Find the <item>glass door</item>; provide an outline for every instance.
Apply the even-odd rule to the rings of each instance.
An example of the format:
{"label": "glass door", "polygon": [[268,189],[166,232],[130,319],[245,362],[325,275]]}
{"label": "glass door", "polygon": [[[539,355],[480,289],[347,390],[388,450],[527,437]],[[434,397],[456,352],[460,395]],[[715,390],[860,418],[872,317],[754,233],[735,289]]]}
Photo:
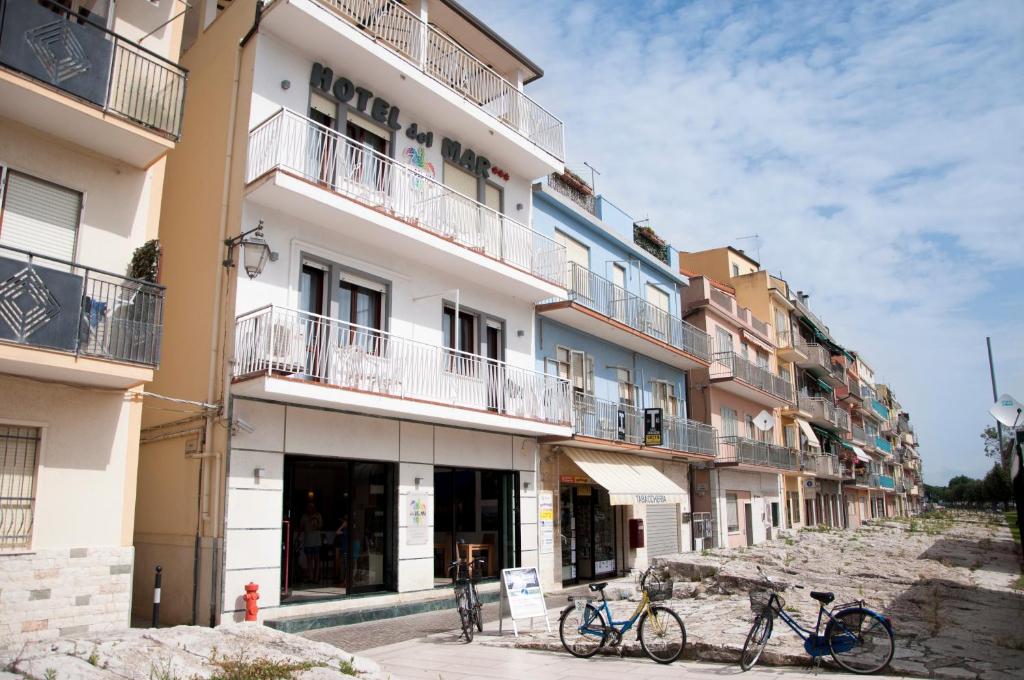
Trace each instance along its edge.
{"label": "glass door", "polygon": [[392,543],[389,539],[389,528],[393,523],[393,494],[389,492],[393,486],[393,467],[380,463],[353,462],[351,473],[351,505],[352,509],[349,542],[349,553],[350,593],[369,592],[384,590],[391,579]]}
{"label": "glass door", "polygon": [[573,486],[562,486],[559,494],[561,547],[562,583],[575,582],[577,578],[576,555],[576,541]]}

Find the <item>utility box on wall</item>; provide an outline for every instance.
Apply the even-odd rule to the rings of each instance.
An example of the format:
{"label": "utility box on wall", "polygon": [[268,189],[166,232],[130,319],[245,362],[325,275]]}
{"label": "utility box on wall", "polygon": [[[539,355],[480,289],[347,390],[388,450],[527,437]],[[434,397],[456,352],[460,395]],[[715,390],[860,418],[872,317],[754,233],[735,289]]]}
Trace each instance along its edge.
{"label": "utility box on wall", "polygon": [[645,548],[644,519],[634,518],[628,520],[629,544],[629,549]]}

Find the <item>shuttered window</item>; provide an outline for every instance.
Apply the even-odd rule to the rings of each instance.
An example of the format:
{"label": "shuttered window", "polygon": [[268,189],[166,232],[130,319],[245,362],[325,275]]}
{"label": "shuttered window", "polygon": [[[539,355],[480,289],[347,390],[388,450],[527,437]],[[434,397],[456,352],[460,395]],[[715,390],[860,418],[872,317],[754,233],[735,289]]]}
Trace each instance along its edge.
{"label": "shuttered window", "polygon": [[654,557],[675,554],[679,552],[679,535],[680,521],[678,504],[656,504],[647,506],[647,515],[645,528],[648,540],[648,557]]}
{"label": "shuttered window", "polygon": [[463,170],[457,166],[451,163],[445,162],[443,168],[443,181],[445,185],[454,190],[463,194],[473,200],[477,200],[477,178],[473,175]]}
{"label": "shuttered window", "polygon": [[0,243],[42,255],[69,261],[74,261],[76,239],[82,203],[81,193],[15,171],[8,171],[4,182],[0,223]]}

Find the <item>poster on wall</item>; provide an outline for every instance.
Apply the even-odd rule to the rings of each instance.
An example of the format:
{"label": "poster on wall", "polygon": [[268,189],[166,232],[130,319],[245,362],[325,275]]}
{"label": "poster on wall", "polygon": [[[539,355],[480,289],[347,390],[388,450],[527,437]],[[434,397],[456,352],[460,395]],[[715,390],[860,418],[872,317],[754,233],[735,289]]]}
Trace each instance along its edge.
{"label": "poster on wall", "polygon": [[511,619],[514,634],[518,636],[517,620],[530,619],[532,624],[533,618],[544,618],[548,633],[552,632],[537,569],[536,567],[507,568],[501,571],[501,594],[499,606],[499,634],[502,629],[505,606]]}
{"label": "poster on wall", "polygon": [[429,514],[429,495],[422,492],[409,492],[406,502],[406,545],[425,545],[430,539]]}
{"label": "poster on wall", "polygon": [[540,554],[552,554],[554,545],[553,528],[553,492],[549,491],[542,491],[538,493],[538,521],[540,532]]}

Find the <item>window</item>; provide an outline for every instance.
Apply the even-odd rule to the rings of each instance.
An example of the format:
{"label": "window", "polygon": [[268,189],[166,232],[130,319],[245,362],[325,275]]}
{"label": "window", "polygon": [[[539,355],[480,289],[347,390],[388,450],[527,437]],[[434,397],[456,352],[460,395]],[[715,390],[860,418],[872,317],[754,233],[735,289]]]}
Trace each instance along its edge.
{"label": "window", "polygon": [[732,271],[732,276],[737,278],[740,274],[740,270],[738,265],[734,263],[731,267]]}
{"label": "window", "polygon": [[0,244],[67,261],[74,261],[77,235],[82,205],[82,193],[12,170],[4,171],[0,166],[0,174],[4,174],[0,196]]}
{"label": "window", "polygon": [[723,436],[738,436],[738,415],[736,411],[723,405],[721,408],[721,413]]}
{"label": "window", "polygon": [[491,209],[500,214],[504,213],[504,192],[503,188],[494,184],[487,182],[484,186],[484,203]]}
{"label": "window", "polygon": [[35,493],[36,469],[41,432],[40,428],[0,424],[0,549],[27,547],[31,545]]}
{"label": "window", "polygon": [[788,425],[784,427],[784,441],[786,448],[795,449],[801,448],[797,445],[798,435],[798,427],[795,425]]}
{"label": "window", "polygon": [[753,417],[748,414],[745,417],[745,422],[747,435],[746,436],[750,439],[761,439],[758,435],[758,431],[755,426],[753,422]]}
{"label": "window", "polygon": [[756,365],[761,368],[767,370],[765,371],[770,371],[770,363],[768,354],[760,352],[755,351],[756,359]]}
{"label": "window", "polygon": [[733,339],[731,333],[719,326],[716,330],[716,343],[718,352],[733,352]]}
{"label": "window", "polygon": [[449,162],[445,162],[443,166],[443,181],[446,186],[474,200],[477,200],[477,177],[469,173],[457,166]]}
{"label": "window", "polygon": [[788,317],[785,311],[778,308],[773,308],[774,310],[777,343],[781,346],[793,346],[789,334],[789,328]]}
{"label": "window", "polygon": [[559,377],[568,380],[572,386],[574,394],[592,394],[594,379],[594,362],[592,357],[588,357],[584,352],[565,347],[557,346],[555,359],[545,359],[545,366],[548,373]]}
{"label": "window", "polygon": [[661,381],[652,381],[653,396],[655,404],[662,409],[665,416],[676,416],[678,413],[678,403],[676,397],[675,385],[673,384]]}
{"label": "window", "polygon": [[[566,251],[567,262],[576,265],[584,270],[589,270],[590,266],[589,255],[589,247],[565,233],[556,229],[554,235],[555,242],[565,247]],[[586,277],[586,272],[582,272],[575,275],[572,282],[576,292],[589,296],[589,282]]]}
{"label": "window", "polygon": [[626,268],[619,264],[612,264],[612,283],[619,288],[626,289]]}
{"label": "window", "polygon": [[456,315],[454,307],[445,306],[443,312],[443,325],[444,345],[450,349],[456,349],[471,354],[477,354],[476,329],[476,314],[460,309],[458,313],[458,325],[456,329]]}
{"label": "window", "polygon": [[738,513],[738,503],[736,494],[730,493],[726,493],[726,500],[727,522],[727,531],[730,533],[735,533],[739,532]]}
{"label": "window", "polygon": [[616,379],[618,386],[619,404],[636,405],[637,401],[636,395],[637,393],[637,386],[632,383],[631,370],[623,368],[615,368]]}
{"label": "window", "polygon": [[780,504],[777,502],[771,502],[771,512],[772,526],[776,528],[780,527]]}
{"label": "window", "polygon": [[658,286],[649,282],[646,286],[646,293],[647,301],[657,308],[665,312],[669,312],[670,295]]}

